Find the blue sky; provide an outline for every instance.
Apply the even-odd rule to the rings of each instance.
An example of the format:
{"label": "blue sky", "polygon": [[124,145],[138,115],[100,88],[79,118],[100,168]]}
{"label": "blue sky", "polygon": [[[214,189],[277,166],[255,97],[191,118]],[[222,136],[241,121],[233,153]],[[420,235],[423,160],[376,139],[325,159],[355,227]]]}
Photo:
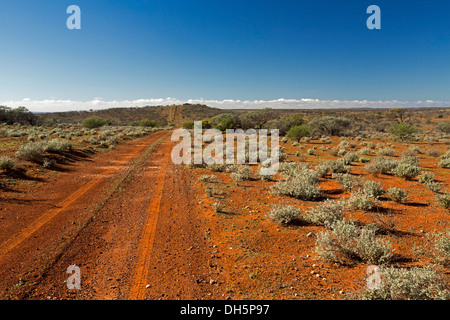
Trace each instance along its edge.
{"label": "blue sky", "polygon": [[[422,100],[450,101],[450,1],[423,1],[337,0],[332,1],[198,0],[123,1],[89,0],[1,0],[0,5],[0,101],[43,100],[91,101],[96,98],[103,101],[116,101],[173,97],[177,99],[236,100],[312,99],[327,100],[413,101]],[[381,9],[381,30],[370,30],[366,28],[367,6],[377,4]],[[66,29],[67,7],[74,4],[81,8],[81,30]]]}

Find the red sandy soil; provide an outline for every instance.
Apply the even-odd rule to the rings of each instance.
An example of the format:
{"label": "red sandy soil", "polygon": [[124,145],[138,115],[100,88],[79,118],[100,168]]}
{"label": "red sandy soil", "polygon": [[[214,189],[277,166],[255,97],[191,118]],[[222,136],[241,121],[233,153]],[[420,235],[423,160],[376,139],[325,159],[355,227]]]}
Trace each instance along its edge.
{"label": "red sandy soil", "polygon": [[[168,132],[156,132],[147,137],[125,143],[114,150],[75,161],[61,166],[64,170],[47,174],[39,179],[30,178],[0,192],[0,299],[343,299],[355,296],[366,287],[366,264],[361,263],[345,266],[321,262],[316,255],[314,234],[324,231],[323,227],[295,225],[286,227],[277,224],[266,217],[273,204],[286,203],[305,209],[317,203],[271,195],[270,188],[275,182],[255,180],[236,183],[225,173],[174,165],[170,159],[170,151],[174,145]],[[377,218],[395,220],[397,232],[385,236],[393,245],[397,253],[393,265],[405,267],[429,262],[428,258],[415,256],[410,249],[426,244],[426,234],[448,230],[448,211],[437,204],[432,193],[415,179],[411,181],[385,175],[375,177],[366,173],[363,164],[354,164],[351,172],[383,183],[384,187],[398,186],[409,190],[408,202],[401,205],[387,199],[381,201],[381,209],[372,213],[354,211],[347,213],[362,223],[371,223]],[[323,144],[309,142],[302,151],[286,142],[289,160],[299,161],[294,152],[301,151],[305,162],[314,165],[325,159],[334,159],[328,151],[317,150],[315,156],[306,155],[306,149]],[[419,157],[421,167],[434,173],[447,190],[450,171],[437,167],[437,160],[421,153]],[[332,178],[327,177],[319,184],[330,199],[346,199],[349,195]],[[66,285],[68,267],[75,264],[81,269],[81,290],[69,290]],[[211,206],[219,198],[225,205],[225,213],[216,213]],[[204,174],[217,175],[216,182],[202,182],[197,179]],[[445,145],[422,145],[421,149],[433,148],[445,151]],[[204,192],[208,185],[216,194],[213,199]],[[397,155],[408,148],[404,145],[396,144]],[[335,140],[333,144],[324,146],[330,149],[339,142]]]}

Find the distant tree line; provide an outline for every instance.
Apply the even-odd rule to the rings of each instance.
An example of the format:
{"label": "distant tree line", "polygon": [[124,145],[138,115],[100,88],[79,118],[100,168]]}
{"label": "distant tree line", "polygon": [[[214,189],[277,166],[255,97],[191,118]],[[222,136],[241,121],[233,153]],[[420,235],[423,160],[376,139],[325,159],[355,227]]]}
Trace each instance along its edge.
{"label": "distant tree line", "polygon": [[0,123],[12,124],[19,123],[23,125],[33,125],[37,124],[37,117],[26,108],[22,106],[17,108],[12,108],[4,106],[0,106]]}

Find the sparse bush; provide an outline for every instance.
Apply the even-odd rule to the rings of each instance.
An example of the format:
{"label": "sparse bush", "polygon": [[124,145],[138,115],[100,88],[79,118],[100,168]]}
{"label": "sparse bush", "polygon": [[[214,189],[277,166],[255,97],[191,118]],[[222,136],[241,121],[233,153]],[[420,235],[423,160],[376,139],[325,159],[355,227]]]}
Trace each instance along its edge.
{"label": "sparse bush", "polygon": [[363,148],[358,151],[358,154],[365,155],[372,155],[375,153],[372,150],[366,147]]}
{"label": "sparse bush", "polygon": [[370,264],[381,265],[387,263],[391,258],[393,254],[393,250],[388,242],[385,241],[376,236],[376,230],[368,228],[362,228],[359,235],[358,240],[356,244],[356,251],[361,260],[365,262]]}
{"label": "sparse bush", "polygon": [[437,263],[442,265],[445,267],[450,267],[450,231],[447,231],[446,234],[440,233],[433,235],[427,235],[428,239],[432,240],[433,247],[432,254],[433,258]]}
{"label": "sparse bush", "polygon": [[322,162],[316,167],[317,174],[322,177],[326,175],[326,174],[330,172],[335,173],[347,173],[351,171],[350,167],[345,165],[343,161],[340,160],[336,161],[331,160],[327,160]]}
{"label": "sparse bush", "polygon": [[214,175],[203,175],[199,177],[199,181],[210,182],[216,179],[217,177]]}
{"label": "sparse bush", "polygon": [[17,158],[25,160],[34,162],[38,162],[41,161],[44,153],[44,146],[42,142],[32,142],[25,145],[21,145],[15,155],[16,155]]}
{"label": "sparse bush", "polygon": [[289,177],[284,181],[281,181],[276,184],[272,186],[272,190],[277,194],[284,195],[307,201],[310,200],[316,200],[322,197],[322,193],[320,188],[317,184],[318,178],[317,173],[312,170],[304,170],[302,174],[297,175]]}
{"label": "sparse bush", "polygon": [[311,128],[311,135],[319,137],[324,135],[335,136],[341,136],[349,134],[352,129],[352,120],[345,118],[341,118],[329,116],[323,117],[318,117],[311,120],[308,124]]}
{"label": "sparse bush", "polygon": [[388,128],[388,132],[389,132],[394,135],[394,137],[403,141],[411,140],[414,133],[416,133],[418,130],[416,126],[412,125],[402,122],[398,123],[396,123],[392,124],[390,128]]}
{"label": "sparse bush", "polygon": [[441,153],[439,150],[433,149],[428,149],[426,152],[427,155],[433,157],[438,158],[436,157],[440,157]]}
{"label": "sparse bush", "polygon": [[442,206],[445,208],[450,208],[450,193],[447,192],[443,194],[436,194],[436,198],[441,205]]}
{"label": "sparse bush", "polygon": [[407,192],[403,189],[395,187],[391,187],[393,188],[389,188],[387,191],[388,196],[394,201],[397,202],[405,202],[407,199]]}
{"label": "sparse bush", "polygon": [[356,188],[361,187],[360,176],[354,176],[350,174],[346,173],[344,174],[340,173],[336,173],[332,175],[332,178],[336,179],[340,185],[344,187],[345,190],[350,191],[351,191]]}
{"label": "sparse bush", "polygon": [[346,166],[347,165],[353,162],[357,162],[359,159],[357,155],[353,153],[348,153],[344,156],[343,161],[343,162]]}
{"label": "sparse bush", "polygon": [[396,160],[380,157],[378,157],[374,159],[370,163],[365,166],[366,171],[367,171],[372,174],[386,174],[391,172],[398,164]]}
{"label": "sparse bush", "polygon": [[71,144],[69,142],[62,140],[54,139],[50,141],[49,141],[44,144],[44,151],[51,153],[58,153],[66,151],[70,149],[71,148]]}
{"label": "sparse bush", "polygon": [[371,196],[367,194],[366,194],[362,191],[357,191],[353,193],[352,193],[348,201],[350,208],[357,210],[371,210],[375,204],[375,199]]}
{"label": "sparse bush", "polygon": [[307,214],[304,216],[304,220],[311,224],[318,225],[329,226],[337,220],[341,220],[344,216],[344,203],[340,201],[327,200],[317,206],[312,208],[308,210]]}
{"label": "sparse bush", "polygon": [[412,155],[407,155],[403,154],[401,158],[400,163],[405,164],[406,164],[414,166],[418,166],[419,165],[419,161],[417,157]]}
{"label": "sparse bush", "polygon": [[145,119],[140,121],[139,125],[143,127],[156,127],[157,125],[156,121],[147,119]]}
{"label": "sparse bush", "polygon": [[378,150],[377,155],[382,156],[395,156],[395,151],[393,149],[389,148],[382,148]]}
{"label": "sparse bush", "polygon": [[286,135],[286,137],[292,140],[295,140],[299,142],[302,138],[308,137],[310,135],[311,129],[309,126],[302,124],[303,125],[292,126],[288,131]]}
{"label": "sparse bush", "polygon": [[417,166],[403,163],[399,163],[392,171],[392,173],[396,176],[404,178],[408,180],[412,179],[418,175],[421,169]]}
{"label": "sparse bush", "polygon": [[298,219],[300,219],[302,212],[302,210],[293,206],[287,205],[275,205],[268,214],[268,217],[274,221],[281,224],[288,224]]}
{"label": "sparse bush", "polygon": [[449,132],[450,134],[450,121],[446,121],[439,123],[437,126],[437,128],[443,132],[448,134]]}
{"label": "sparse bush", "polygon": [[224,206],[223,204],[220,200],[216,202],[212,205],[214,211],[217,213],[225,212],[224,211]]}
{"label": "sparse bush", "polygon": [[435,193],[440,192],[442,187],[441,185],[435,182],[429,182],[424,185],[430,190]]}
{"label": "sparse bush", "polygon": [[240,181],[249,180],[251,176],[251,169],[245,166],[239,166],[237,170],[236,171],[231,173],[231,177],[234,181],[238,182]]}
{"label": "sparse bush", "polygon": [[374,181],[370,180],[367,180],[364,184],[363,188],[363,192],[367,195],[375,199],[379,198],[381,195],[385,193],[385,191],[382,187],[382,184],[379,182]]}
{"label": "sparse bush", "polygon": [[445,168],[450,168],[450,158],[444,158],[446,159],[442,159],[438,164],[438,167]]}
{"label": "sparse bush", "polygon": [[419,147],[414,145],[410,146],[410,147],[407,152],[411,153],[412,154],[420,154],[422,153]]}
{"label": "sparse bush", "polygon": [[380,284],[380,288],[368,289],[362,293],[362,298],[369,300],[448,300],[450,297],[445,280],[434,270],[429,267],[422,268],[418,267],[406,268],[398,268],[390,267],[388,268],[383,268],[380,273],[381,279]]}
{"label": "sparse bush", "polygon": [[224,172],[226,169],[226,164],[222,164],[213,162],[213,163],[208,164],[206,165],[206,169],[216,172]]}
{"label": "sparse bush", "polygon": [[106,119],[97,116],[93,116],[83,120],[82,125],[84,127],[91,129],[98,128],[108,124],[109,121]]}
{"label": "sparse bush", "polygon": [[336,220],[332,226],[332,230],[319,233],[316,244],[316,251],[320,258],[328,262],[333,262],[342,264],[357,261],[361,261],[372,264],[381,265],[387,263],[391,259],[393,250],[389,243],[377,237],[373,229],[359,227],[353,222],[345,220]]}
{"label": "sparse bush", "polygon": [[16,164],[16,162],[12,159],[6,156],[2,156],[1,158],[0,156],[0,170],[10,170],[15,168]]}
{"label": "sparse bush", "polygon": [[421,183],[426,184],[430,183],[434,181],[435,175],[433,173],[426,171],[428,172],[424,172],[418,176],[418,181]]}

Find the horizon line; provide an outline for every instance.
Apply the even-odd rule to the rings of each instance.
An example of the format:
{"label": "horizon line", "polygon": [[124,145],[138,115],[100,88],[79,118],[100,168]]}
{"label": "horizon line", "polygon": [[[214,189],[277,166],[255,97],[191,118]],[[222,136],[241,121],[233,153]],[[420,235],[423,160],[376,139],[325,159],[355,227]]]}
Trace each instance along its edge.
{"label": "horizon line", "polygon": [[263,108],[282,109],[362,109],[379,109],[402,108],[446,108],[450,107],[450,101],[421,100],[417,101],[385,100],[325,100],[305,98],[299,99],[292,99],[282,98],[271,100],[252,100],[226,99],[220,100],[199,98],[197,99],[180,99],[168,97],[166,98],[154,98],[127,100],[117,100],[107,101],[100,98],[95,98],[91,100],[85,101],[65,99],[54,99],[35,100],[28,98],[20,100],[1,101],[0,105],[15,108],[22,106],[26,107],[30,111],[36,113],[43,113],[98,110],[103,110],[117,108],[130,108],[149,107],[190,104],[198,104],[220,109],[259,109]]}

